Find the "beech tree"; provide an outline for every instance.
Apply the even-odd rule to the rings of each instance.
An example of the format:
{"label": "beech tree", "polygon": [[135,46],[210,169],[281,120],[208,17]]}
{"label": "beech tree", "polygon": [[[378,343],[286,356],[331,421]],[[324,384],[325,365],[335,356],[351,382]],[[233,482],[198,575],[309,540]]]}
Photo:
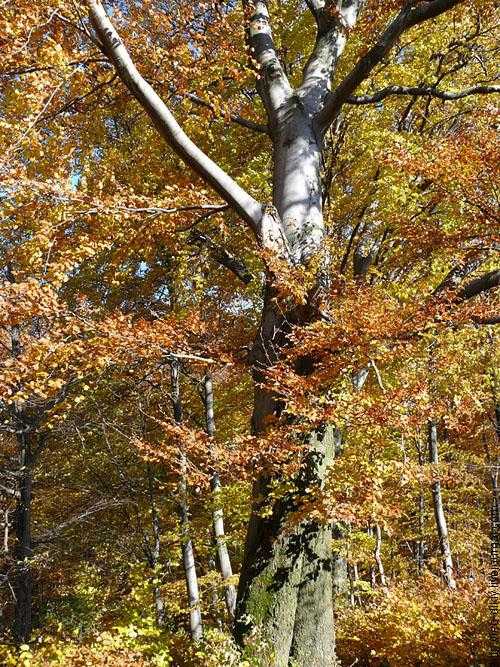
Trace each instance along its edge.
{"label": "beech tree", "polygon": [[[261,322],[252,351],[255,394],[252,427],[255,434],[261,433],[270,417],[279,416],[282,407],[279,399],[263,386],[266,369],[279,359],[293,325],[302,325],[320,317],[325,257],[317,259],[326,238],[322,177],[324,137],[346,103],[376,103],[391,95],[440,96],[444,99],[498,91],[496,86],[475,86],[459,92],[441,91],[437,85],[406,89],[395,83],[375,93],[356,97],[355,93],[405,32],[458,6],[458,0],[439,0],[405,3],[350,70],[332,89],[332,82],[349,34],[353,31],[364,3],[353,0],[346,3],[306,2],[317,23],[317,34],[298,86],[291,85],[274,42],[268,2],[243,2],[249,55],[258,70],[256,86],[267,114],[266,127],[273,145],[272,201],[257,201],[190,140],[152,86],[141,76],[102,4],[92,0],[87,3],[97,45],[115,68],[119,77],[146,111],[160,134],[193,170],[248,224],[261,248],[270,253],[265,280],[265,296]],[[236,616],[237,635],[241,641],[256,623],[276,650],[276,665],[286,665],[291,657],[299,664],[322,665],[335,663],[331,567],[327,554],[332,538],[331,527],[304,523],[296,533],[284,535],[282,530],[291,502],[279,501],[269,517],[261,517],[259,502],[269,491],[270,478],[264,474],[255,484],[255,504],[248,531],[245,557],[240,578]],[[328,430],[311,435],[305,470],[308,484],[321,484],[333,456],[332,433]],[[309,267],[314,257],[318,265],[303,305],[283,297],[275,285],[280,273],[299,267]],[[303,375],[311,371],[312,361],[306,358],[297,361]]]}
{"label": "beech tree", "polygon": [[[363,622],[388,631],[372,639],[381,661],[396,644],[383,618],[392,611],[403,627],[412,622],[402,579],[431,598],[437,588],[426,575],[443,570],[449,589],[438,600],[445,619],[462,558],[465,606],[477,593],[485,529],[474,513],[485,499],[442,472],[442,462],[459,467],[487,458],[496,494],[496,444],[478,442],[489,436],[483,398],[490,389],[494,352],[483,349],[486,334],[498,321],[494,300],[500,274],[495,264],[497,208],[495,143],[492,98],[500,89],[494,80],[495,4],[456,0],[364,1],[112,2],[59,0],[43,8],[13,3],[2,22],[6,40],[0,133],[6,148],[4,163],[2,257],[30,299],[30,322],[40,290],[69,311],[66,322],[39,346],[48,350],[58,336],[65,368],[55,371],[55,390],[72,386],[66,408],[73,417],[71,442],[78,442],[79,421],[113,429],[113,437],[165,469],[162,486],[147,467],[147,496],[151,518],[148,564],[161,570],[167,531],[178,535],[168,557],[189,595],[190,635],[197,643],[210,622],[203,603],[205,546],[196,525],[205,510],[192,488],[213,486],[207,523],[214,528],[223,591],[234,637],[243,651],[262,648],[261,664],[335,665],[338,651],[348,659],[370,659]],[[252,497],[236,600],[221,511],[225,479],[241,481],[252,480]],[[40,354],[31,372],[26,356],[1,371],[4,410],[26,407],[20,377],[35,397],[44,392],[52,357]],[[203,401],[180,402],[179,372],[189,367],[204,380]],[[436,426],[429,430],[429,459],[435,479],[407,443],[418,442],[424,424],[439,424],[439,462]],[[167,626],[169,600],[157,582],[152,589],[158,626]],[[223,416],[214,415],[211,376],[220,372]],[[452,539],[458,529],[475,534],[473,555]],[[66,424],[67,414],[49,404],[47,423]],[[18,313],[13,298],[3,326],[9,336]],[[146,415],[139,396],[151,385],[155,393]],[[352,607],[342,608],[350,572]],[[180,520],[162,515],[158,507],[177,508]],[[106,437],[90,426],[86,431],[92,443]],[[455,516],[463,499],[472,516]],[[29,565],[30,554],[20,552],[17,567]],[[243,426],[252,402],[250,436]],[[436,651],[423,647],[422,656],[435,661]],[[335,602],[341,635],[336,649]],[[408,544],[411,564],[400,562]]]}

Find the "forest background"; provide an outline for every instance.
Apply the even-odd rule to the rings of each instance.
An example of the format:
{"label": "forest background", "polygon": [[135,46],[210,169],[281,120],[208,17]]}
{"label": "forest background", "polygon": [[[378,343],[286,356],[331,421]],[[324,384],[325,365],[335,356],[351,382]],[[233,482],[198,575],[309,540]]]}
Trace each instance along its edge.
{"label": "forest background", "polygon": [[500,523],[498,297],[498,10],[495,2],[342,0],[213,1],[153,0],[100,2],[5,0],[0,3],[0,175],[0,415],[1,629],[0,662],[9,665],[391,665],[493,665],[500,648],[490,558]]}

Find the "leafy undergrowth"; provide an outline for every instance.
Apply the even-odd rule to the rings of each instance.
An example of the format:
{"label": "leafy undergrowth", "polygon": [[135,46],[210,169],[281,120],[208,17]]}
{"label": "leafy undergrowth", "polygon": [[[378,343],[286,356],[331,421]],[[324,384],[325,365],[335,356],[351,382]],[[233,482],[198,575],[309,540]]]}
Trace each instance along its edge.
{"label": "leafy undergrowth", "polygon": [[130,626],[118,627],[82,641],[62,636],[41,636],[29,646],[21,646],[19,650],[6,646],[0,647],[0,664],[10,667],[45,667],[49,665],[62,665],[69,667],[94,667],[108,665],[115,667],[143,667],[147,666],[164,667],[172,665],[182,667],[217,667],[221,665],[248,667],[254,663],[247,660],[241,660],[238,652],[228,635],[216,630],[209,630],[204,641],[195,647],[184,633],[161,632],[153,628]]}
{"label": "leafy undergrowth", "polygon": [[[449,666],[462,667],[485,662],[488,651],[489,631],[488,599],[485,579],[461,582],[457,591],[452,592],[436,586],[435,577],[424,575],[411,585],[392,585],[385,592],[380,589],[370,592],[359,606],[339,605],[337,621],[337,647],[341,664],[380,667],[406,667],[410,665],[441,667]],[[30,645],[15,649],[6,645],[0,646],[0,664],[10,667],[41,667],[61,665],[69,667],[93,667],[108,665],[114,667],[268,667],[273,664],[272,651],[257,642],[248,646],[242,656],[227,631],[205,627],[205,639],[195,646],[185,631],[158,630],[149,616],[141,620],[136,616],[135,621],[103,632],[93,632],[80,639],[56,630],[37,637]]]}
{"label": "leafy undergrowth", "polygon": [[345,607],[339,612],[337,636],[338,652],[343,664],[350,665],[354,662],[358,665],[401,667],[411,665],[440,667],[448,666],[463,667],[487,661],[489,634],[488,598],[485,580],[462,581],[457,592],[452,592],[436,587],[435,577],[427,575],[414,582],[393,586],[385,593],[377,593],[366,607]]}

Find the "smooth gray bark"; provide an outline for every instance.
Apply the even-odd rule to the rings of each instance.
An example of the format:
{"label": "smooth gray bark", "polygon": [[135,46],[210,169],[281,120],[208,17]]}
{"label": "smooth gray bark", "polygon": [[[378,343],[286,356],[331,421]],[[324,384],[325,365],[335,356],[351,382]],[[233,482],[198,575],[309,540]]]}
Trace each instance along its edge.
{"label": "smooth gray bark", "polygon": [[148,462],[147,469],[148,491],[149,495],[153,541],[152,547],[150,550],[150,564],[153,570],[154,583],[153,584],[153,597],[155,609],[155,616],[158,627],[163,627],[165,624],[165,603],[160,586],[157,580],[161,563],[161,532],[160,517],[158,511],[155,494],[154,483],[154,475],[150,464]]}
{"label": "smooth gray bark", "polygon": [[[423,489],[420,487],[417,503],[418,536],[416,541],[415,552],[415,556],[418,574],[421,575],[423,571],[425,563],[425,552],[424,529],[425,497],[424,496]],[[425,461],[425,449],[422,443],[418,440],[417,445],[418,462],[420,466],[423,466]]]}
{"label": "smooth gray bark", "polygon": [[[254,496],[263,500],[254,506],[246,542],[245,559],[240,577],[236,623],[237,636],[241,641],[254,627],[260,631],[260,636],[272,646],[274,651],[274,666],[286,666],[291,658],[299,665],[335,665],[335,639],[333,618],[332,525],[305,521],[292,529],[286,524],[290,514],[297,508],[296,500],[287,494],[274,505],[271,516],[263,517],[259,511],[264,507],[271,479],[262,477],[255,483]],[[334,455],[335,440],[332,427],[327,427],[324,432],[312,434],[302,470],[297,481],[299,490],[307,485],[322,484]]]}
{"label": "smooth gray bark", "polygon": [[98,0],[87,0],[91,22],[104,52],[113,64],[118,74],[127,87],[149,115],[153,123],[161,135],[174,150],[203,180],[211,185],[241,216],[256,232],[262,216],[261,205],[255,200],[201,150],[184,132],[168,108],[150,85],[139,73],[107,15],[103,6]]}
{"label": "smooth gray bark", "polygon": [[375,528],[375,540],[374,557],[377,567],[381,585],[385,588],[387,584],[383,562],[381,556],[382,533],[380,525],[376,523]]}
{"label": "smooth gray bark", "polygon": [[[200,605],[200,599],[193,544],[190,533],[189,509],[187,483],[187,456],[183,446],[179,452],[180,462],[179,499],[179,516],[182,550],[182,556],[190,614],[190,630],[193,641],[198,641],[202,639],[203,635],[202,619]],[[179,381],[180,365],[177,359],[173,359],[170,364],[171,372],[171,394],[174,418],[179,425],[182,421],[182,406],[180,394],[180,385]]]}
{"label": "smooth gray bark", "polygon": [[[311,521],[306,521],[300,526],[302,557],[300,580],[293,632],[293,638],[290,655],[297,664],[317,667],[336,664],[335,649],[335,632],[333,614],[332,538],[332,523],[319,524]],[[337,436],[335,427],[329,426],[311,436],[309,444],[303,478],[304,487],[312,484],[321,487],[334,458]]]}
{"label": "smooth gray bark", "polygon": [[[432,484],[432,496],[434,513],[443,567],[443,576],[447,586],[451,589],[456,589],[456,584],[454,577],[454,571],[450,545],[446,518],[443,505],[440,481],[437,479]],[[438,464],[438,451],[437,428],[435,423],[430,421],[428,425],[429,462],[434,465]]]}
{"label": "smooth gray bark", "polygon": [[[233,574],[231,563],[225,537],[223,509],[220,505],[220,499],[221,483],[218,475],[216,472],[212,475],[211,482],[212,497],[214,505],[212,518],[213,524],[213,531],[217,555],[218,565],[224,584],[224,594],[227,612],[230,619],[234,618],[236,603],[236,589],[234,585],[231,581]],[[206,428],[207,434],[212,438],[215,434],[215,423],[214,408],[213,385],[211,373],[206,373],[203,380],[203,391],[205,407]]]}

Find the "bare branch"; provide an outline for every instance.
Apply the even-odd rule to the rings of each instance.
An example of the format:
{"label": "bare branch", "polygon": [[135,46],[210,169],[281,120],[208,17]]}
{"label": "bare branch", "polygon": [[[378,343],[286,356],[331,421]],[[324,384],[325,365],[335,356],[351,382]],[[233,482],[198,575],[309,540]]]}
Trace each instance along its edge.
{"label": "bare branch", "polygon": [[104,54],[110,59],[122,81],[148,114],[160,134],[179,156],[234,209],[251,228],[258,238],[262,211],[261,205],[242,188],[223,170],[206,155],[184,132],[168,108],[151,86],[139,73],[99,0],[86,0],[92,25],[102,45]]}
{"label": "bare branch", "polygon": [[[229,118],[231,122],[239,125],[253,131],[261,133],[270,134],[267,125],[260,124],[244,118],[238,115],[231,114]],[[192,93],[188,93],[185,97],[196,104],[212,110],[215,114],[214,106],[205,100]]]}
{"label": "bare branch", "polygon": [[490,85],[479,85],[470,87],[460,91],[446,91],[438,89],[433,86],[426,86],[424,85],[411,87],[394,85],[385,88],[375,92],[375,93],[358,96],[351,96],[346,100],[348,104],[357,105],[361,105],[377,103],[390,96],[425,96],[437,98],[446,101],[458,100],[471,95],[500,93],[500,86]]}
{"label": "bare branch", "polygon": [[379,37],[373,47],[369,49],[367,53],[359,59],[357,63],[351,71],[327,98],[322,110],[318,115],[317,119],[319,127],[324,130],[331,124],[339,112],[343,104],[347,102],[359,85],[368,78],[370,74],[392,48],[403,33],[412,27],[437,16],[459,4],[463,0],[417,0],[407,2],[399,13],[388,25]]}
{"label": "bare branch", "polygon": [[89,215],[96,214],[100,212],[118,211],[122,211],[134,213],[159,214],[169,214],[181,212],[203,211],[207,211],[213,214],[227,210],[229,207],[225,204],[204,204],[198,205],[188,205],[170,208],[162,207],[138,207],[118,206],[110,207],[104,206],[99,208],[95,207],[88,209],[76,211],[77,214],[82,215]]}
{"label": "bare branch", "polygon": [[237,278],[247,285],[252,281],[252,276],[245,264],[242,260],[236,257],[225,248],[212,240],[209,236],[197,230],[192,231],[189,240],[195,243],[205,245],[209,251],[214,260],[231,271]]}
{"label": "bare branch", "polygon": [[33,545],[37,546],[41,544],[49,542],[55,539],[68,528],[74,525],[84,522],[93,515],[99,512],[133,502],[130,500],[112,500],[110,501],[102,501],[74,516],[53,529],[41,535],[33,540]]}

